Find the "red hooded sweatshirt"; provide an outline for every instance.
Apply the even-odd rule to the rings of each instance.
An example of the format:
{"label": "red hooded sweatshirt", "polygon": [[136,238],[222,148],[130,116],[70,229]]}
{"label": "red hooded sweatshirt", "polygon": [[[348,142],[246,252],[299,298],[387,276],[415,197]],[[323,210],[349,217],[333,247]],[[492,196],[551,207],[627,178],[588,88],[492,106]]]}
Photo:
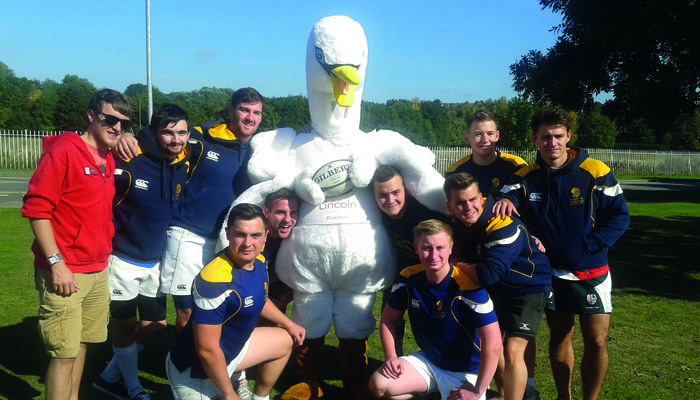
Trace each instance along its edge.
{"label": "red hooded sweatshirt", "polygon": [[[68,268],[74,273],[96,272],[105,269],[112,249],[111,242],[114,232],[112,220],[112,203],[115,192],[113,175],[115,166],[111,153],[107,153],[105,172],[98,166],[83,139],[74,132],[65,132],[61,136],[43,137],[44,153],[35,172],[30,180],[22,209],[22,216],[28,218],[50,220],[59,250]],[[36,258],[34,264],[36,268],[50,270],[45,257],[35,240],[31,248]]]}

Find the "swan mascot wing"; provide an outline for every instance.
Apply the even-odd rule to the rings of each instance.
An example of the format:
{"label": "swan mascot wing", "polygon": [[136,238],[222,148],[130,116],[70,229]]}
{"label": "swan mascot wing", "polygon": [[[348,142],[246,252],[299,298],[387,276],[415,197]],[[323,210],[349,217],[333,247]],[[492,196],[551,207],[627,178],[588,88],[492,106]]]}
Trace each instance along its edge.
{"label": "swan mascot wing", "polygon": [[[298,222],[288,238],[283,241],[276,260],[276,271],[281,280],[294,290],[293,320],[306,329],[305,349],[299,351],[300,374],[306,383],[294,386],[284,394],[283,399],[308,399],[321,381],[319,354],[323,348],[323,339],[333,322],[344,363],[356,359],[365,364],[366,339],[374,332],[376,322],[372,312],[377,292],[391,284],[395,274],[395,255],[385,230],[369,184],[378,165],[393,165],[402,171],[407,189],[418,201],[432,209],[445,212],[445,197],[442,191],[443,178],[432,166],[435,157],[429,149],[415,145],[397,132],[383,130],[366,133],[359,129],[361,105],[368,54],[366,37],[360,24],[343,15],[323,18],[315,24],[307,43],[306,64],[307,89],[312,131],[298,135],[290,128],[256,134],[252,141],[253,154],[248,166],[252,180],[257,183],[235,201],[261,204],[267,194],[284,187],[292,188],[301,199]],[[354,370],[343,374],[345,391],[366,383],[366,377],[356,378],[366,372]]]}

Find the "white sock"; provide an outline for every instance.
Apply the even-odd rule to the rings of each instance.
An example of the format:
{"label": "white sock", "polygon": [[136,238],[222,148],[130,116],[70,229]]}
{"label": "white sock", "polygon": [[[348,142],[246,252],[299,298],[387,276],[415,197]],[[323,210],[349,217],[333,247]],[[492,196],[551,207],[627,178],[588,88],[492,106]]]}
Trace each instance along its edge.
{"label": "white sock", "polygon": [[116,357],[113,357],[108,365],[105,369],[100,375],[106,382],[111,383],[115,383],[120,380],[121,376],[121,371],[117,362]]}
{"label": "white sock", "polygon": [[243,371],[237,372],[232,375],[231,380],[232,381],[240,381],[244,379],[246,379],[246,374],[244,369]]}
{"label": "white sock", "polygon": [[535,388],[535,378],[528,378],[527,381],[527,387]]}
{"label": "white sock", "polygon": [[269,395],[265,396],[260,396],[253,394],[251,399],[254,400],[269,400]]}
{"label": "white sock", "polygon": [[130,346],[125,348],[114,348],[115,359],[116,358],[130,396],[133,396],[143,391],[144,391],[138,379],[138,353],[136,344],[135,343]]}

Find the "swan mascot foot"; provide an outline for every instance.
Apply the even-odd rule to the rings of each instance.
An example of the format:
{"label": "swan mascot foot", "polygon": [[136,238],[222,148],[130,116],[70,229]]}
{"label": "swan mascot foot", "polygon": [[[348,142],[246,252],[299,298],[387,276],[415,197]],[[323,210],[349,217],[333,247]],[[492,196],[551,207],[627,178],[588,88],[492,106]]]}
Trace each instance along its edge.
{"label": "swan mascot foot", "polygon": [[445,198],[442,189],[443,177],[432,167],[435,157],[429,149],[415,145],[397,132],[383,130],[366,133],[359,129],[361,102],[368,52],[365,34],[360,24],[343,15],[323,18],[315,24],[307,44],[306,71],[308,97],[312,129],[310,133],[299,134],[287,128],[257,134],[252,140],[253,153],[248,166],[251,179],[256,183],[235,201],[261,204],[267,194],[284,187],[292,189],[302,198],[298,221],[289,238],[283,241],[276,260],[276,273],[294,292],[293,320],[306,329],[306,341],[297,352],[298,373],[302,383],[291,387],[281,398],[285,400],[303,400],[321,398],[323,340],[333,322],[341,356],[341,374],[346,395],[349,399],[373,398],[367,391],[367,338],[375,331],[376,321],[372,314],[377,292],[391,284],[395,274],[395,254],[381,222],[380,211],[376,205],[369,184],[378,165],[391,164],[402,171],[407,189],[418,201],[432,209],[444,212]]}

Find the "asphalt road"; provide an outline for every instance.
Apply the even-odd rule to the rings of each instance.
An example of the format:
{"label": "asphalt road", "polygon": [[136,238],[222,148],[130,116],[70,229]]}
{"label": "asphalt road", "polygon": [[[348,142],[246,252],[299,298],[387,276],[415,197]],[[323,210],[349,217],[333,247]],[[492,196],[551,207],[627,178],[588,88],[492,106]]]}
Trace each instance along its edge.
{"label": "asphalt road", "polygon": [[[27,190],[27,184],[33,172],[0,171],[0,208],[21,208],[22,204],[22,197]],[[626,190],[679,191],[700,191],[700,179],[685,179],[659,178],[657,179],[625,179],[620,181],[624,192]]]}

